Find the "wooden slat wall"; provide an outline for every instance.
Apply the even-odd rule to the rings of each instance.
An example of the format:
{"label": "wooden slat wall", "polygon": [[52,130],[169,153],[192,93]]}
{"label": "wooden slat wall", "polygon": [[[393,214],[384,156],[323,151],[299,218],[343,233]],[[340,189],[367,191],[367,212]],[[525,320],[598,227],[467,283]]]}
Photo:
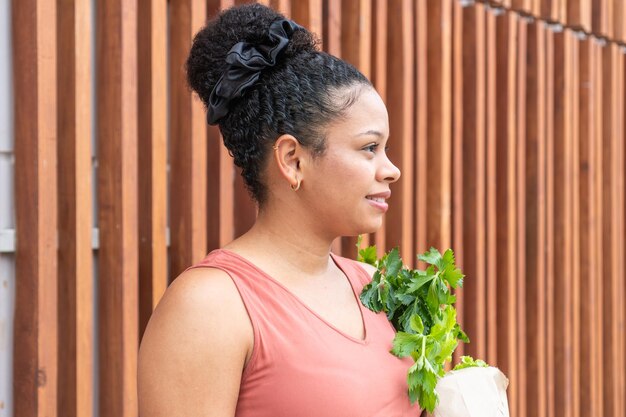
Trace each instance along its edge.
{"label": "wooden slat wall", "polygon": [[201,28],[206,19],[206,0],[184,0],[169,3],[169,18],[170,112],[169,153],[170,175],[170,193],[169,197],[170,207],[169,223],[170,231],[170,276],[176,276],[191,264],[200,261],[207,250],[206,218],[207,186],[207,129],[202,105],[198,98],[192,94],[187,85],[184,66],[194,34]]}
{"label": "wooden slat wall", "polygon": [[98,199],[98,218],[100,245],[98,256],[98,285],[99,351],[99,417],[128,417],[137,415],[136,378],[138,344],[138,222],[137,193],[138,189],[137,126],[137,3],[121,0],[98,3],[96,11],[98,70],[97,74],[98,118],[97,147],[98,169],[97,181]]}
{"label": "wooden slat wall", "polygon": [[386,240],[388,247],[400,246],[404,258],[408,263],[412,262],[414,249],[413,226],[413,212],[415,192],[413,174],[415,144],[414,139],[414,81],[415,77],[414,54],[414,30],[424,22],[426,17],[419,8],[416,12],[414,2],[408,0],[390,0],[387,5],[387,27],[393,29],[388,30],[387,51],[398,59],[387,59],[387,77],[386,94],[390,126],[394,126],[395,144],[389,148],[389,156],[402,172],[402,176],[395,185],[387,219],[394,218],[401,221],[386,222]]}
{"label": "wooden slat wall", "polygon": [[[501,368],[510,379],[509,400],[512,417],[600,416],[626,417],[625,340],[626,300],[625,181],[626,55],[618,43],[626,40],[626,6],[614,0],[507,0],[486,2],[387,0],[263,0],[322,36],[322,48],[349,61],[370,77],[388,106],[391,131],[389,157],[403,172],[395,185],[385,227],[365,240],[383,250],[400,245],[406,264],[415,265],[415,254],[431,247],[453,248],[466,275],[465,288],[459,292],[459,317],[473,342],[458,351],[480,357]],[[13,24],[16,133],[17,285],[14,374],[15,416],[91,416],[94,403],[101,416],[137,416],[135,367],[138,343],[149,316],[169,282],[186,267],[249,229],[257,212],[215,126],[207,128],[203,106],[184,84],[184,64],[194,33],[220,10],[247,0],[149,0],[97,2],[95,27],[91,24],[89,0],[22,0],[13,2]],[[91,187],[96,187],[99,236],[97,289],[93,284]],[[91,124],[97,126],[97,179],[91,179]],[[354,238],[343,238],[332,247],[340,254],[355,256]],[[91,91],[90,39],[96,36],[96,91]],[[99,352],[99,393],[95,393],[93,351]],[[91,315],[97,299],[99,321]],[[94,94],[98,111],[89,104]]]}
{"label": "wooden slat wall", "polygon": [[58,45],[73,45],[58,50],[58,102],[65,104],[58,107],[58,171],[59,201],[58,234],[59,238],[58,267],[58,318],[59,350],[59,383],[58,410],[60,415],[92,417],[93,412],[94,390],[93,375],[95,368],[93,339],[95,328],[92,314],[95,291],[92,277],[93,271],[93,259],[91,245],[91,236],[93,221],[92,199],[84,196],[92,196],[91,159],[91,122],[92,118],[91,101],[91,73],[90,66],[91,42],[93,34],[91,20],[91,3],[87,0],[66,0],[57,2],[58,29]]}
{"label": "wooden slat wall", "polygon": [[39,417],[57,415],[58,382],[57,333],[58,328],[57,265],[57,109],[57,58],[54,52],[57,46],[56,19],[56,1],[16,0],[12,4],[13,70],[15,105],[15,205],[17,237],[16,246],[16,286],[14,335],[13,390],[14,394],[13,407],[16,416]]}
{"label": "wooden slat wall", "polygon": [[138,73],[143,75],[138,78],[138,145],[143,151],[138,153],[138,170],[150,175],[138,175],[139,187],[138,209],[141,214],[139,218],[139,325],[141,336],[153,310],[167,287],[168,280],[166,230],[167,226],[167,80],[166,72],[167,58],[167,23],[167,2],[163,0],[139,0],[138,5]]}

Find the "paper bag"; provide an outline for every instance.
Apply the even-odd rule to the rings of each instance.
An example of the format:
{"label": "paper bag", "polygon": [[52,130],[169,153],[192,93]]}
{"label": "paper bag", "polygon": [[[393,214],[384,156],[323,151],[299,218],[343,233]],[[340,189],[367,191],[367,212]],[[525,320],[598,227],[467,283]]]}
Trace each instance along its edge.
{"label": "paper bag", "polygon": [[509,417],[509,412],[506,391],[509,381],[499,369],[492,367],[472,367],[451,371],[438,381],[436,388],[439,398],[439,402],[433,413],[434,417]]}

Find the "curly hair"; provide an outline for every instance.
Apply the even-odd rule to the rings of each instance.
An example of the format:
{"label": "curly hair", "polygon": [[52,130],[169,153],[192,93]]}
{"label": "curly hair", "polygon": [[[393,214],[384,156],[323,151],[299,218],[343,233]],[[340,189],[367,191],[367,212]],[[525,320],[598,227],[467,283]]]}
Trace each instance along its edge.
{"label": "curly hair", "polygon": [[[218,121],[225,145],[234,159],[235,165],[241,168],[244,181],[253,198],[261,205],[267,200],[267,190],[263,173],[269,151],[277,138],[283,134],[291,134],[305,147],[311,149],[316,156],[323,154],[325,147],[324,131],[329,123],[341,117],[359,96],[361,87],[371,85],[370,81],[354,67],[346,62],[319,50],[319,43],[314,34],[303,28],[299,28],[293,34],[276,65],[263,70],[258,81],[241,96],[230,103],[228,114]],[[285,17],[270,8],[257,4],[251,4],[226,9],[196,34],[186,64],[188,82],[207,107],[212,90],[228,66],[224,58],[236,42],[244,41],[253,44],[267,43],[270,24]]]}

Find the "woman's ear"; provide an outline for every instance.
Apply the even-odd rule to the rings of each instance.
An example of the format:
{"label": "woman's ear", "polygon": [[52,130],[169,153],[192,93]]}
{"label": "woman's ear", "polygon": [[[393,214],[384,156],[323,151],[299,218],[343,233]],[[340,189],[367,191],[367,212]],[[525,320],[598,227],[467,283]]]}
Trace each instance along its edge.
{"label": "woman's ear", "polygon": [[295,137],[288,134],[280,136],[276,141],[273,147],[274,155],[274,159],[281,174],[292,187],[297,187],[302,180],[302,172],[300,165],[304,149]]}

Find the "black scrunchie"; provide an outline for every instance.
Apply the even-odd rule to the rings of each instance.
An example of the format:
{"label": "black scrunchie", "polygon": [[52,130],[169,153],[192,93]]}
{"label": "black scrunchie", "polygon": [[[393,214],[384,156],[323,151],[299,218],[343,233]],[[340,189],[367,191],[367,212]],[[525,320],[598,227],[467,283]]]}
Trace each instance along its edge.
{"label": "black scrunchie", "polygon": [[304,28],[294,22],[284,19],[280,19],[271,24],[269,30],[269,36],[271,44],[254,45],[247,42],[239,42],[232,47],[226,57],[226,61],[229,65],[216,84],[209,98],[209,103],[207,115],[207,122],[212,125],[217,124],[219,120],[227,114],[230,101],[241,96],[245,90],[253,85],[260,78],[260,73],[264,68],[275,66],[278,55],[284,50],[295,30]]}

